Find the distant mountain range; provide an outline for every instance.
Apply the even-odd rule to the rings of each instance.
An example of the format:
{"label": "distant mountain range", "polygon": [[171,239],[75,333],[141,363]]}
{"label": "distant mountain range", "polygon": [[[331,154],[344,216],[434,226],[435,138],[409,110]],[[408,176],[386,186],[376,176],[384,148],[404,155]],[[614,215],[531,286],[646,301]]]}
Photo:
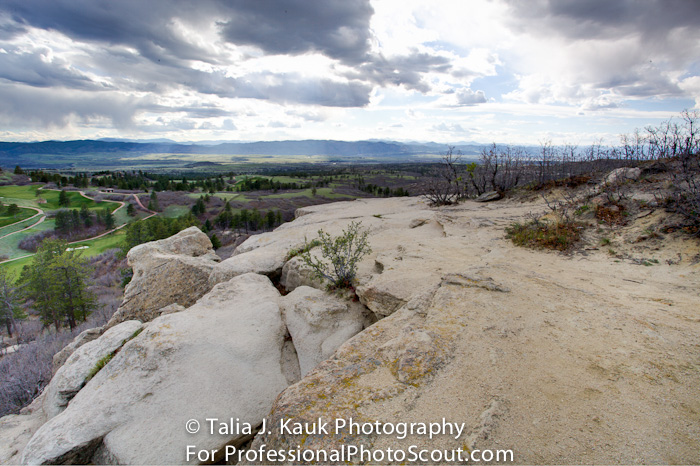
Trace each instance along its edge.
{"label": "distant mountain range", "polygon": [[[426,155],[438,155],[446,152],[448,146],[434,143],[403,143],[388,141],[360,141],[354,142],[326,140],[265,141],[257,142],[227,142],[216,144],[209,141],[202,143],[179,143],[167,140],[131,141],[123,140],[104,139],[98,140],[55,141],[33,142],[0,142],[0,166],[11,166],[18,165],[29,168],[41,167],[50,168],[63,168],[83,166],[89,161],[95,166],[108,165],[112,166],[122,158],[129,158],[131,163],[135,162],[133,157],[143,154],[169,154],[167,164],[172,165],[176,158],[172,154],[190,155],[194,154],[281,156],[299,155],[304,156],[326,156],[331,158],[385,161],[415,160]],[[477,144],[456,146],[466,157],[478,154],[484,146]]]}

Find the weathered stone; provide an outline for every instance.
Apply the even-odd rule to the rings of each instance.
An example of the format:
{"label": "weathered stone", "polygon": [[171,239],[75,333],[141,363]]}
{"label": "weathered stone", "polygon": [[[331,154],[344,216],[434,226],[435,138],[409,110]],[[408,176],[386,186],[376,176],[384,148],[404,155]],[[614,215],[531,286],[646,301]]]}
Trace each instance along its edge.
{"label": "weathered stone", "polygon": [[34,434],[46,420],[41,409],[37,411],[29,414],[13,415],[8,415],[0,418],[0,464],[6,465],[20,464],[21,453],[26,445]]}
{"label": "weathered stone", "polygon": [[264,247],[250,250],[244,253],[236,254],[214,266],[209,277],[209,285],[213,287],[215,285],[229,280],[234,277],[248,273],[255,273],[278,278],[281,273],[287,252],[287,249],[269,248]]}
{"label": "weathered stone", "polygon": [[496,191],[491,191],[482,194],[473,200],[476,202],[488,202],[498,200],[502,198],[503,196],[502,194]]}
{"label": "weathered stone", "polygon": [[53,373],[55,374],[58,369],[62,366],[71,354],[77,349],[86,343],[96,339],[104,332],[103,327],[98,327],[89,329],[82,332],[70,343],[60,351],[54,355],[52,365],[53,363]]}
{"label": "weathered stone", "polygon": [[290,292],[301,286],[307,286],[321,289],[324,288],[324,284],[319,281],[314,275],[314,273],[299,257],[294,257],[284,264],[280,280],[280,284],[289,292]]}
{"label": "weathered stone", "polygon": [[294,343],[298,357],[302,377],[322,361],[331,356],[340,345],[363,329],[365,321],[361,306],[326,292],[306,286],[301,286],[282,298],[282,309],[285,322]]}
{"label": "weathered stone", "polygon": [[196,227],[191,227],[169,238],[140,245],[131,249],[127,255],[127,259],[134,272],[133,278],[126,288],[123,302],[108,324],[108,328],[125,320],[139,320],[146,323],[159,315],[157,311],[166,306],[175,303],[188,307],[210,290],[209,275],[219,259],[214,252],[209,238]]}
{"label": "weathered stone", "polygon": [[[65,410],[42,426],[25,448],[22,459],[25,464],[57,463],[63,461],[113,461],[122,464],[179,464],[185,462],[186,444],[204,449],[223,449],[223,445],[243,443],[253,435],[243,433],[220,433],[216,423],[213,435],[205,418],[217,418],[227,423],[231,417],[254,427],[259,425],[275,398],[288,384],[282,365],[285,330],[278,305],[279,294],[267,277],[247,273],[219,285],[187,310],[162,316],[147,324],[143,332],[127,343],[105,367],[80,391]],[[188,434],[184,426],[192,418],[202,423],[198,434]]]}
{"label": "weathered stone", "polygon": [[604,181],[603,185],[609,185],[621,183],[628,181],[633,181],[638,179],[642,173],[642,169],[637,167],[622,167],[613,170],[607,175]]}
{"label": "weathered stone", "polygon": [[55,374],[46,389],[46,396],[43,406],[44,411],[49,419],[57,415],[64,410],[71,400],[86,384],[88,376],[100,360],[113,354],[143,327],[142,323],[138,321],[125,321],[111,328],[98,338],[79,347],[66,361]]}
{"label": "weathered stone", "polygon": [[158,310],[157,312],[159,316],[170,314],[183,311],[187,308],[179,304],[175,303],[173,303]]}

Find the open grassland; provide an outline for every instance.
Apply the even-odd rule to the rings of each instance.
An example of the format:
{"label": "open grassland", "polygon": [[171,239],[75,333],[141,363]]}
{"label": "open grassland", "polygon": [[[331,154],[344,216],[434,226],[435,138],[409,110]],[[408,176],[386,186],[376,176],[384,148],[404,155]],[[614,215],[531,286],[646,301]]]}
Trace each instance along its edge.
{"label": "open grassland", "polygon": [[15,215],[7,215],[6,209],[2,209],[0,217],[0,236],[6,234],[3,229],[3,227],[14,224],[18,222],[21,222],[37,214],[36,210],[25,208],[20,208],[20,212]]}

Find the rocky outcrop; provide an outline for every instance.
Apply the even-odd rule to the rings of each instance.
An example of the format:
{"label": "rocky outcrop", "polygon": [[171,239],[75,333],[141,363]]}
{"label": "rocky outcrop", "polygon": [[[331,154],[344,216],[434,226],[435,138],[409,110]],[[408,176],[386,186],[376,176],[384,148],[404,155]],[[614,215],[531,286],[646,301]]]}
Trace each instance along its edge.
{"label": "rocky outcrop", "polygon": [[103,327],[98,327],[94,328],[88,329],[79,334],[72,342],[67,345],[60,351],[53,356],[53,373],[55,374],[58,369],[62,366],[71,354],[77,349],[83,345],[98,338],[104,331]]}
{"label": "rocky outcrop", "polygon": [[[288,384],[281,362],[286,333],[278,305],[279,294],[265,276],[246,274],[219,285],[187,310],[157,318],[146,326],[143,332],[124,346],[116,355],[73,399],[66,410],[43,425],[24,449],[23,463],[32,464],[90,461],[126,464],[183,464],[186,445],[194,444],[203,449],[220,449],[227,444],[238,444],[252,437],[249,431],[220,434],[217,428],[212,435],[204,418],[237,419],[255,428],[267,413],[273,400]],[[198,434],[187,434],[184,424],[191,419],[199,421],[202,427]]]}
{"label": "rocky outcrop", "polygon": [[[662,262],[648,267],[610,260],[605,252],[566,256],[514,247],[504,236],[503,228],[546,205],[509,199],[486,205],[469,201],[432,210],[415,197],[337,203],[301,209],[299,218],[272,232],[250,238],[239,247],[237,258],[211,277],[216,286],[189,309],[164,304],[152,312],[163,315],[146,324],[143,332],[125,345],[104,368],[77,393],[65,410],[42,426],[26,447],[22,447],[40,421],[41,410],[0,421],[0,457],[16,462],[22,449],[25,462],[185,463],[185,445],[196,445],[198,449],[221,449],[223,445],[246,446],[253,434],[185,434],[185,423],[192,418],[208,429],[206,418],[237,419],[255,428],[265,417],[268,428],[256,436],[250,449],[340,449],[351,445],[375,451],[393,449],[461,450],[512,449],[516,463],[700,463],[700,425],[697,421],[697,350],[692,344],[700,334],[697,318],[697,265],[670,266]],[[315,237],[319,228],[336,236],[352,221],[363,221],[373,252],[359,264],[356,287],[358,302],[324,293],[322,284],[312,283],[297,258],[283,263],[288,251]],[[451,435],[397,434],[344,428],[324,434],[282,432],[280,422],[316,424],[319,419],[385,426],[412,423],[457,423],[463,428]],[[278,275],[290,293],[281,297],[266,275]],[[17,433],[17,440],[5,448],[5,432]],[[355,457],[345,463],[389,463]]]}
{"label": "rocky outcrop", "polygon": [[126,321],[111,328],[98,338],[79,347],[66,361],[56,373],[45,390],[45,397],[43,405],[43,410],[49,419],[59,414],[67,407],[71,399],[82,389],[98,362],[113,355],[117,351],[143,327],[142,323],[138,321]]}
{"label": "rocky outcrop", "polygon": [[363,312],[364,307],[347,299],[306,286],[300,286],[284,297],[282,301],[282,309],[285,322],[297,352],[301,374],[305,375],[319,363],[331,356],[340,345],[362,330],[368,322]]}
{"label": "rocky outcrop", "polygon": [[133,268],[133,278],[126,288],[123,302],[106,327],[110,327],[127,320],[139,320],[146,323],[159,315],[158,310],[173,303],[188,307],[210,290],[209,277],[213,268],[219,260],[215,253],[208,236],[195,227],[190,227],[169,238],[140,245],[131,249],[127,255],[128,264]]}

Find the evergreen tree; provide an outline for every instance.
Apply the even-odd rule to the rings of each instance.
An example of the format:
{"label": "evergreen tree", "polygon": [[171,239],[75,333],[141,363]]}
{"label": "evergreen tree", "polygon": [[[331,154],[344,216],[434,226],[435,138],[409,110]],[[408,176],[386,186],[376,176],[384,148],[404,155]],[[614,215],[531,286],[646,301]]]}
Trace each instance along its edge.
{"label": "evergreen tree", "polygon": [[59,193],[59,198],[58,202],[59,206],[69,206],[70,204],[70,200],[65,190],[61,190],[60,195]]}
{"label": "evergreen tree", "polygon": [[82,205],[80,212],[80,217],[82,221],[85,228],[90,228],[93,224],[93,219],[92,214],[86,205]]}
{"label": "evergreen tree", "polygon": [[24,174],[24,172],[20,166],[18,165],[17,164],[14,170],[14,174]]}
{"label": "evergreen tree", "polygon": [[127,215],[128,215],[132,217],[136,215],[136,211],[134,205],[130,203],[128,203],[127,206]]}
{"label": "evergreen tree", "polygon": [[148,205],[148,209],[154,211],[160,211],[160,208],[157,195],[155,190],[151,190],[150,200]]}
{"label": "evergreen tree", "polygon": [[97,304],[95,296],[88,288],[87,283],[90,271],[87,260],[83,258],[75,251],[66,251],[67,243],[62,240],[47,239],[42,243],[34,257],[31,266],[25,266],[20,277],[24,296],[32,301],[32,305],[39,313],[41,318],[45,325],[54,325],[57,331],[63,323],[74,329],[78,321],[84,321]]}
{"label": "evergreen tree", "polygon": [[268,211],[265,217],[266,225],[267,228],[271,230],[275,227],[276,219],[275,213],[271,210],[269,211]]}
{"label": "evergreen tree", "polygon": [[11,204],[7,207],[7,211],[6,211],[8,216],[15,216],[20,213],[20,209],[17,204]]}
{"label": "evergreen tree", "polygon": [[103,212],[104,212],[103,216],[106,230],[112,230],[115,226],[115,220],[113,215],[111,211],[108,207],[104,207]]}
{"label": "evergreen tree", "polygon": [[220,241],[216,234],[213,234],[211,238],[212,245],[214,249],[218,249],[222,246]]}
{"label": "evergreen tree", "polygon": [[10,338],[11,338],[16,327],[16,321],[27,317],[19,303],[19,294],[17,289],[14,284],[15,280],[15,276],[8,273],[5,268],[0,268],[0,325],[4,325]]}

